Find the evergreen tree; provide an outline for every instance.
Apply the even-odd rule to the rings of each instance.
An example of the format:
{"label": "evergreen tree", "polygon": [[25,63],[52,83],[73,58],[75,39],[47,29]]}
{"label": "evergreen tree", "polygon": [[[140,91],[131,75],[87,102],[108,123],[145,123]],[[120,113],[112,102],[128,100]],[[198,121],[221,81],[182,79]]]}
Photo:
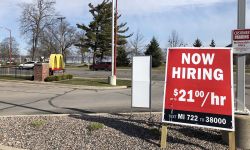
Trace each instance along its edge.
{"label": "evergreen tree", "polygon": [[209,46],[211,47],[215,47],[216,45],[214,40],[213,38]]}
{"label": "evergreen tree", "polygon": [[117,59],[116,57],[117,62],[117,66],[128,66],[129,62],[128,58],[127,57],[127,52],[125,50],[125,46],[120,47],[118,48]]}
{"label": "evergreen tree", "polygon": [[147,47],[146,52],[145,50],[145,55],[151,55],[152,57],[152,67],[159,67],[162,63],[162,52],[159,46],[159,44],[155,37],[154,36],[150,42],[150,43]]}
{"label": "evergreen tree", "polygon": [[[92,50],[93,54],[93,63],[95,63],[95,58],[99,56],[101,62],[105,55],[111,55],[112,29],[112,3],[108,0],[104,0],[102,3],[95,6],[90,3],[89,5],[90,9],[89,11],[93,17],[93,21],[90,22],[88,26],[83,24],[77,24],[77,27],[85,31],[85,35],[86,37],[82,43],[86,44],[81,46],[89,48]],[[126,44],[127,42],[126,38],[132,36],[131,34],[127,36],[122,34],[129,30],[126,23],[122,23],[118,25],[118,39],[117,43],[119,47]],[[121,16],[122,15],[118,15],[118,20]]]}
{"label": "evergreen tree", "polygon": [[200,39],[197,38],[194,43],[193,46],[196,47],[201,47],[202,45],[202,41],[201,43]]}

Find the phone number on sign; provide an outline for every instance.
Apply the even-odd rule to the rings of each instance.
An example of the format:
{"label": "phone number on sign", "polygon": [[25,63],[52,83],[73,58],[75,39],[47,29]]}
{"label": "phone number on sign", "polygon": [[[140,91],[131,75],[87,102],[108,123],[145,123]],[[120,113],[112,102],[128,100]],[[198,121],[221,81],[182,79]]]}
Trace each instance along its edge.
{"label": "phone number on sign", "polygon": [[199,119],[198,115],[182,114],[177,113],[179,114],[175,115],[171,115],[168,117],[173,118],[180,120],[185,120],[193,122],[203,122],[215,124],[226,124],[227,122],[228,121],[224,118],[216,117],[211,117],[205,116],[207,117],[200,117]]}

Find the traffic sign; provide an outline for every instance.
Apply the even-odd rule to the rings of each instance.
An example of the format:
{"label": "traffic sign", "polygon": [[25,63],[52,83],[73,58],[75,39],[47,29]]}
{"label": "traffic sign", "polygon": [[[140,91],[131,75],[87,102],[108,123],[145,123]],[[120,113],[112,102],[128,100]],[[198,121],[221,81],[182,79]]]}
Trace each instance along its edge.
{"label": "traffic sign", "polygon": [[234,53],[242,53],[242,54],[246,53],[250,53],[250,29],[236,29],[238,30],[233,30],[232,33],[232,37],[233,41],[232,46],[234,49]]}
{"label": "traffic sign", "polygon": [[162,121],[169,123],[189,125],[196,126],[213,128],[232,131],[234,129],[233,96],[232,52],[230,48],[169,48],[167,56],[166,73],[164,96],[163,113]]}

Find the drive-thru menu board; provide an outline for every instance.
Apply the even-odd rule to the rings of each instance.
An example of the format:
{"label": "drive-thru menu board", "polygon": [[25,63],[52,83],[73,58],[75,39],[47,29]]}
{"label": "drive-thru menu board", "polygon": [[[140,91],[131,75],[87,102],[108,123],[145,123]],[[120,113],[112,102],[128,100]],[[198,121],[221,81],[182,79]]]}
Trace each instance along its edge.
{"label": "drive-thru menu board", "polygon": [[163,111],[163,115],[162,122],[188,125],[206,127],[233,131],[234,127],[233,98],[232,52],[230,48],[169,48],[167,56],[165,85]]}

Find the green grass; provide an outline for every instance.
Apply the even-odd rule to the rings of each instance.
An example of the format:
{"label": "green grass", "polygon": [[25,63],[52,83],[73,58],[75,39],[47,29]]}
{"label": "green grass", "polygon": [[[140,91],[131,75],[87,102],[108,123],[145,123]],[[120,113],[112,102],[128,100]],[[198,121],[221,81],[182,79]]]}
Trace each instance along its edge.
{"label": "green grass", "polygon": [[43,126],[47,123],[46,122],[45,120],[34,120],[29,124],[33,127],[34,127],[38,128]]}
{"label": "green grass", "polygon": [[162,65],[158,67],[152,68],[152,70],[158,70],[165,71],[165,64],[162,64]]}
{"label": "green grass", "polygon": [[[64,80],[56,82],[57,83],[67,84],[76,85],[81,85],[94,86],[112,86],[110,85],[109,85],[108,80],[109,79],[84,79],[76,78],[74,79],[68,80]],[[117,82],[117,86],[126,86],[131,87],[131,81],[129,80],[119,80],[118,78]]]}
{"label": "green grass", "polygon": [[95,122],[91,123],[91,124],[87,126],[87,130],[90,132],[98,130],[103,128],[104,126],[104,124],[96,122]]}

